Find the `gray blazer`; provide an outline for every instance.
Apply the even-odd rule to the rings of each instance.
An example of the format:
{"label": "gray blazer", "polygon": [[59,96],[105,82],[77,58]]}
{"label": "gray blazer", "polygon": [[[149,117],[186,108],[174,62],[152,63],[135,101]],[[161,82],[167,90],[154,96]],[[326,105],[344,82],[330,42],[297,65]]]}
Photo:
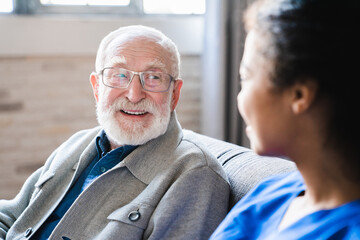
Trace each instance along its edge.
{"label": "gray blazer", "polygon": [[[207,239],[225,216],[228,210],[229,194],[229,185],[224,172],[216,159],[199,143],[196,134],[188,134],[184,137],[179,123],[173,112],[167,132],[162,136],[138,147],[121,162],[112,169],[102,175],[89,185],[76,200],[61,220],[51,235],[50,239],[69,239],[76,240],[87,239],[192,239]],[[79,175],[97,153],[95,146],[95,139],[101,130],[99,127],[78,132],[65,142],[49,157],[44,166],[35,172],[28,178],[20,192],[13,200],[0,200],[0,239],[24,239],[31,237],[56,207]]]}

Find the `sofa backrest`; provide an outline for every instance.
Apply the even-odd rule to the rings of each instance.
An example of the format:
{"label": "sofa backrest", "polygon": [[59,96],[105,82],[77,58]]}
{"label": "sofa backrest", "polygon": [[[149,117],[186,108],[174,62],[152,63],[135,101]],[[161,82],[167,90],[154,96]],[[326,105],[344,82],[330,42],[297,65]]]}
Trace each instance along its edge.
{"label": "sofa backrest", "polygon": [[264,178],[272,175],[284,173],[297,170],[294,163],[288,160],[280,158],[260,156],[250,149],[217,139],[193,132],[189,130],[184,130],[184,134],[195,134],[202,144],[206,146],[211,153],[215,156],[223,167],[228,177],[231,189],[230,204],[230,208],[234,206],[246,193]]}

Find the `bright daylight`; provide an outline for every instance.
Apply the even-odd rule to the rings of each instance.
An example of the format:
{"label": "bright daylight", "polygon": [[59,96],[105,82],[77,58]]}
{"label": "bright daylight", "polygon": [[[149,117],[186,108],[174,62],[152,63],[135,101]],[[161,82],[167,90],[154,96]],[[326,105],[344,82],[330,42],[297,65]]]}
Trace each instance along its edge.
{"label": "bright daylight", "polygon": [[8,13],[13,11],[13,1],[11,0],[3,0],[1,1],[0,2],[0,13]]}
{"label": "bright daylight", "polygon": [[[166,0],[143,0],[143,4],[144,12],[148,14],[205,14],[205,0],[196,0],[198,1],[190,0],[174,0],[170,1]],[[41,3],[45,5],[85,5],[94,6],[98,5],[115,6],[126,6],[130,4],[130,0],[69,0],[41,0]]]}

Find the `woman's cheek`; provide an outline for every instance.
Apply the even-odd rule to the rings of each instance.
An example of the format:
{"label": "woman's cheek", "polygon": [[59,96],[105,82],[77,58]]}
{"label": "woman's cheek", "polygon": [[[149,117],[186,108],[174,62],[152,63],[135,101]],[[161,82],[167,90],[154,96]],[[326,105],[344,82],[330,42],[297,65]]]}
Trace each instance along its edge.
{"label": "woman's cheek", "polygon": [[246,117],[246,111],[245,107],[246,109],[244,94],[245,94],[244,90],[241,90],[238,94],[237,98],[237,102],[238,110],[240,114],[243,118],[245,121]]}

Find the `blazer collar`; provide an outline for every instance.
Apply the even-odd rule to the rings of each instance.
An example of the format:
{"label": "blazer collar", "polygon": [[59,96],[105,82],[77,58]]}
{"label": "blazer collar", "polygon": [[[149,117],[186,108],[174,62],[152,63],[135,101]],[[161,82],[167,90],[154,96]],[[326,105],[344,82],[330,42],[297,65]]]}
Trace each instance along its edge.
{"label": "blazer collar", "polygon": [[131,153],[120,163],[116,167],[126,166],[133,175],[145,184],[149,184],[154,177],[160,172],[165,169],[175,161],[175,159],[172,155],[177,147],[181,141],[183,137],[182,130],[180,124],[177,119],[175,110],[171,115],[167,131],[162,135],[155,139],[151,140],[143,145],[140,146]]}

